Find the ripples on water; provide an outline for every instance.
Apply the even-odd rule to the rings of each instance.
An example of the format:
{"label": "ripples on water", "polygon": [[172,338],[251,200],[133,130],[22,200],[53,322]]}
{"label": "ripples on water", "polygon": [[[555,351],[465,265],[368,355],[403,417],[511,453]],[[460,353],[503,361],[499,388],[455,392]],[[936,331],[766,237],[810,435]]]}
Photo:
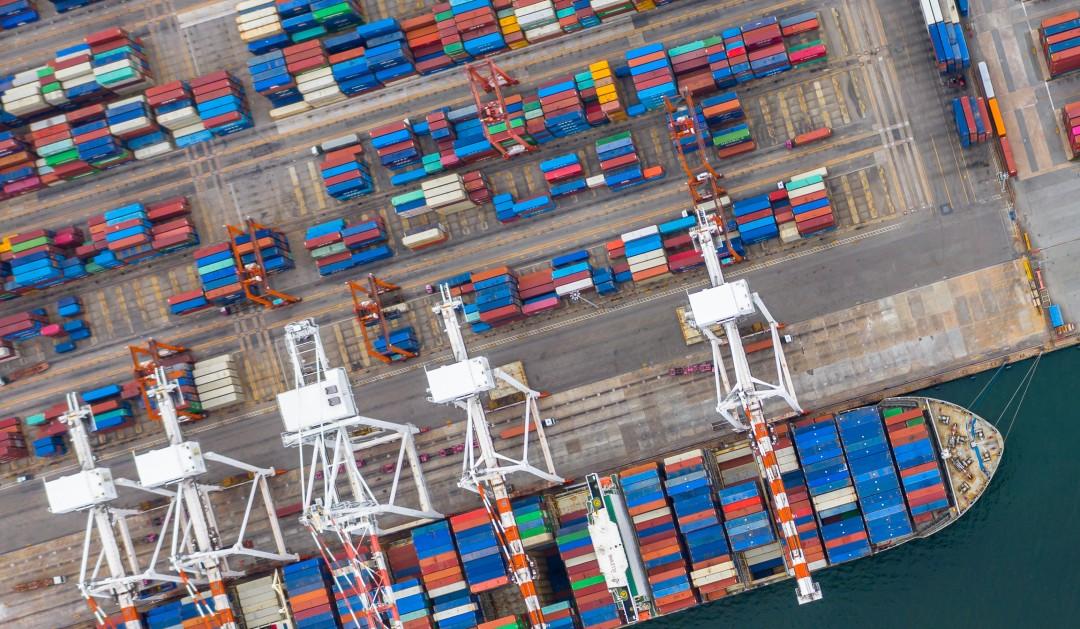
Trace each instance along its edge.
{"label": "ripples on water", "polygon": [[[816,573],[824,593],[824,600],[801,607],[796,604],[791,580],[646,624],[651,629],[711,629],[715,627],[857,627],[861,628],[1080,627],[1080,411],[1080,397],[1074,393],[1080,380],[1080,350],[1071,349],[1044,356],[1006,444],[1004,461],[987,493],[963,518],[931,538],[914,541],[880,555]],[[1015,364],[1001,374],[973,408],[989,421],[995,421],[1031,363]],[[967,406],[990,377],[990,372],[919,392]],[[1003,434],[1013,414],[1010,408],[999,426]]]}

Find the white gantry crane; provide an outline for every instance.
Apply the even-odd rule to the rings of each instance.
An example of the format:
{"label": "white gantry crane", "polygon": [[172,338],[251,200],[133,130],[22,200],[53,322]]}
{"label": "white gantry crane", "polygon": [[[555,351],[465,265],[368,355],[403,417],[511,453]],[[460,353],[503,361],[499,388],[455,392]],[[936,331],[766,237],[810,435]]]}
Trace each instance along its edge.
{"label": "white gantry crane", "polygon": [[[347,582],[352,592],[344,592],[361,600],[361,610],[347,606],[354,624],[359,627],[363,617],[369,629],[401,627],[385,557],[379,542],[381,516],[397,516],[397,520],[424,521],[441,517],[433,508],[413,439],[420,430],[411,424],[398,424],[359,415],[346,369],[329,367],[317,325],[310,319],[288,324],[285,328],[285,340],[294,375],[294,388],[277,396],[285,428],[281,438],[285,447],[296,447],[300,453],[302,521],[306,525],[330,570],[339,575],[335,583]],[[382,498],[369,486],[361,470],[365,463],[357,454],[394,441],[400,442],[388,495]],[[415,506],[398,505],[400,479],[407,464],[417,493]],[[328,536],[342,547],[348,570],[340,571],[340,562],[322,536]]]}
{"label": "white gantry crane", "polygon": [[[500,369],[492,369],[485,357],[469,358],[457,317],[462,300],[451,296],[449,287],[443,283],[440,287],[441,302],[432,309],[441,317],[453,351],[455,363],[427,371],[429,399],[437,404],[451,404],[465,410],[467,417],[464,457],[460,487],[478,493],[488,514],[503,552],[511,567],[513,580],[521,592],[527,608],[530,625],[537,629],[546,627],[536,587],[534,566],[525,551],[511,506],[506,477],[515,472],[530,474],[552,483],[560,483],[564,481],[556,474],[537,405],[539,394]],[[481,396],[496,387],[496,377],[525,395],[523,423],[523,441],[520,459],[495,451]],[[529,460],[529,443],[532,432],[536,435],[546,469],[535,467]]]}
{"label": "white gantry crane", "polygon": [[[160,538],[170,537],[170,561],[185,587],[194,600],[200,615],[212,626],[228,629],[238,629],[239,625],[231,607],[223,579],[242,576],[245,572],[229,568],[229,558],[248,557],[281,562],[294,561],[299,557],[286,551],[267,480],[275,475],[274,468],[260,468],[214,452],[204,452],[197,441],[184,441],[177,407],[184,406],[183,393],[177,383],[168,378],[166,368],[158,363],[156,345],[151,341],[151,359],[143,364],[136,364],[136,372],[166,432],[168,446],[134,456],[141,487],[155,489],[170,487],[175,492],[163,520]],[[234,541],[230,544],[217,521],[210,494],[224,488],[199,482],[199,477],[205,474],[207,460],[248,472],[252,481],[243,516]],[[258,550],[245,538],[254,505],[261,496],[274,546],[274,551]],[[204,600],[196,586],[208,583],[212,605]]]}
{"label": "white gantry crane", "polygon": [[[181,582],[180,577],[170,571],[161,572],[158,568],[163,539],[158,539],[151,557],[144,567],[140,562],[134,547],[127,518],[139,514],[138,510],[113,507],[108,504],[117,498],[117,486],[140,489],[138,483],[122,478],[113,478],[110,468],[98,466],[88,438],[87,424],[94,425],[94,418],[89,405],[80,404],[76,393],[68,393],[67,398],[68,410],[58,418],[68,427],[68,434],[80,466],[80,472],[44,481],[50,512],[58,514],[86,511],[87,517],[78,582],[78,586],[100,627],[116,627],[95,599],[111,600],[120,606],[121,621],[118,626],[124,629],[141,629],[143,625],[135,605],[140,589],[154,583]],[[151,493],[172,498],[174,492],[158,489],[146,489]],[[90,563],[96,536],[98,551],[92,567]],[[103,565],[108,568],[108,576],[102,574]]]}
{"label": "white gantry crane", "polygon": [[[709,340],[715,366],[713,371],[718,402],[716,411],[738,431],[750,430],[758,461],[765,477],[784,540],[789,568],[795,575],[797,600],[802,604],[821,599],[820,586],[813,580],[801,545],[775,453],[764,407],[765,400],[779,399],[798,414],[803,412],[799,405],[784,354],[777,323],[757,293],[752,293],[746,279],[726,283],[717,247],[721,243],[735,260],[742,259],[734,251],[724,226],[723,211],[724,192],[718,182],[720,175],[710,164],[699,117],[692,93],[684,90],[682,94],[683,108],[665,98],[669,136],[685,174],[688,190],[693,201],[696,224],[689,233],[706,264],[711,286],[688,295],[694,326]],[[777,381],[769,383],[752,375],[738,325],[739,319],[759,314],[769,323]],[[735,381],[731,383],[721,349],[726,345],[731,358]],[[711,328],[717,325],[722,326],[724,339],[719,338]]]}

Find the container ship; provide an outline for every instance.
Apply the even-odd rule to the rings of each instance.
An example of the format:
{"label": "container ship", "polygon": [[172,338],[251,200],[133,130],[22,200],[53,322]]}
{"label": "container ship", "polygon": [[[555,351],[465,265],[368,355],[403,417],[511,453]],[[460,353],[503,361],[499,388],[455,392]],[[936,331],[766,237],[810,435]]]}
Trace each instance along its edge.
{"label": "container ship", "polygon": [[[673,613],[790,578],[787,554],[752,441],[733,434],[727,442],[688,450],[610,473],[588,475],[585,479],[511,502],[522,542],[535,570],[544,619],[550,629],[610,629]],[[830,415],[807,415],[771,424],[774,448],[806,561],[811,571],[869,556],[939,532],[967,512],[988,488],[1003,455],[1004,439],[993,425],[961,406],[927,397],[900,397]],[[485,509],[480,508],[420,526],[383,540],[399,618],[403,629],[528,628],[524,603]],[[275,570],[272,579],[238,583],[230,594],[249,627],[368,627],[362,602],[347,585],[349,567],[316,556]],[[150,627],[184,626],[198,615],[191,598],[161,604],[146,616]]]}

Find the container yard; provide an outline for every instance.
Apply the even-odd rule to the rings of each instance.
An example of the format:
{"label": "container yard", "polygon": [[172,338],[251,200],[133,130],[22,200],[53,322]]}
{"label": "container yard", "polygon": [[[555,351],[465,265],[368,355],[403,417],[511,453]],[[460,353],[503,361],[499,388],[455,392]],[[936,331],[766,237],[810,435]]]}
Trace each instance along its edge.
{"label": "container yard", "polygon": [[1057,1],[1007,11],[956,0],[893,2],[453,0],[449,2],[160,0],[36,1],[0,3],[0,38],[11,51],[0,70],[0,499],[6,506],[0,552],[14,569],[0,581],[0,616],[15,627],[618,627],[670,615],[788,579],[800,604],[831,597],[816,572],[934,535],[976,506],[1003,461],[1006,435],[970,409],[906,394],[922,385],[1071,343],[1074,276],[1048,239],[1046,189],[1066,195],[1077,146],[1069,62],[1076,7]]}

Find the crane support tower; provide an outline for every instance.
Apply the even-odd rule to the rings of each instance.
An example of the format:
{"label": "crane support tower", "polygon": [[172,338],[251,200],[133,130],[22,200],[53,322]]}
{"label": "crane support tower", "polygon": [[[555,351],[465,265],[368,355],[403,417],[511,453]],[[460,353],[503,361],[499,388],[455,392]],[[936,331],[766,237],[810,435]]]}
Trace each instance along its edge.
{"label": "crane support tower", "polygon": [[[413,437],[421,431],[411,424],[398,424],[359,415],[345,369],[329,367],[317,325],[309,319],[288,324],[285,328],[285,343],[293,369],[294,389],[278,394],[278,406],[284,422],[283,446],[297,448],[300,454],[302,522],[307,527],[330,570],[340,575],[335,582],[345,582],[362,603],[362,610],[348,610],[356,627],[364,617],[369,628],[400,628],[402,624],[394,599],[386,559],[379,542],[381,517],[393,517],[399,522],[417,523],[442,517],[433,509]],[[365,461],[357,456],[374,447],[399,443],[388,496],[381,498],[371,488],[361,470]],[[398,504],[400,482],[407,465],[417,494],[414,506]],[[344,558],[334,553],[325,538],[342,547]],[[342,561],[348,569],[341,573]]]}
{"label": "crane support tower", "polygon": [[[519,81],[503,70],[490,59],[485,59],[474,64],[465,64],[465,71],[477,110],[482,123],[485,137],[504,159],[508,159],[518,154],[537,150],[537,146],[526,141],[511,125],[502,88],[517,85]],[[503,123],[506,129],[497,136],[489,131],[489,127]],[[494,95],[494,100],[484,102],[481,92]],[[513,142],[509,148],[502,144],[509,140]]]}
{"label": "crane support tower", "polygon": [[[300,302],[301,298],[277,290],[271,287],[262,254],[258,242],[258,232],[271,229],[259,223],[248,217],[241,227],[225,225],[230,241],[230,246],[236,267],[240,270],[241,282],[245,297],[250,301],[268,309],[272,309]],[[254,261],[249,263],[243,263],[241,248],[246,245],[237,242],[238,238],[246,235],[249,239],[247,243],[251,248]]]}
{"label": "crane support tower", "polygon": [[[151,556],[145,564],[141,563],[135,551],[127,518],[139,514],[137,510],[115,508],[108,504],[117,498],[117,486],[141,489],[137,483],[123,478],[113,478],[110,468],[97,466],[87,432],[87,425],[94,426],[94,418],[90,406],[80,403],[75,393],[68,393],[67,398],[68,410],[58,418],[68,427],[68,435],[79,462],[80,472],[44,481],[50,512],[58,514],[85,511],[87,515],[78,585],[99,627],[119,627],[123,629],[141,629],[143,625],[135,605],[136,598],[141,588],[156,583],[181,583],[180,577],[168,570],[159,570],[163,540],[159,537]],[[121,623],[115,625],[96,602],[98,598],[115,602],[120,608]],[[157,489],[146,489],[151,493],[172,498],[173,492]],[[95,535],[99,549],[91,567]],[[109,576],[101,575],[103,564],[108,568]]]}
{"label": "crane support tower", "polygon": [[383,295],[401,290],[399,286],[382,280],[369,273],[365,283],[350,280],[346,283],[350,289],[353,302],[353,310],[361,329],[365,347],[369,356],[388,364],[394,361],[389,357],[376,351],[369,327],[377,327],[379,336],[384,340],[388,351],[404,356],[403,360],[416,357],[416,353],[391,343],[391,331],[384,308]]}
{"label": "crane support tower", "polygon": [[[711,164],[708,158],[708,152],[697,116],[697,109],[691,91],[683,89],[681,106],[665,96],[664,100],[669,136],[684,174],[689,193],[696,207],[701,206],[707,209],[707,218],[717,226],[719,238],[734,262],[741,262],[742,258],[735,250],[731,243],[723,218],[723,201],[726,197],[726,191],[718,184],[722,176]],[[684,139],[689,139],[697,150],[688,152]]]}
{"label": "crane support tower", "polygon": [[[157,421],[161,420],[160,412],[152,400],[149,388],[155,381],[153,377],[159,367],[167,367],[166,363],[170,363],[189,354],[189,350],[182,346],[168,344],[160,342],[154,339],[150,339],[145,347],[141,346],[128,346],[136,378],[144,404],[150,419]],[[175,408],[180,421],[196,420],[204,418],[201,408],[185,405],[184,408]]]}
{"label": "crane support tower", "polygon": [[[527,608],[530,625],[535,629],[546,627],[535,583],[535,568],[524,550],[511,504],[506,477],[515,472],[529,474],[554,484],[564,481],[556,474],[537,405],[540,393],[531,389],[500,369],[491,369],[485,357],[470,358],[467,352],[457,316],[462,300],[452,296],[448,285],[442,283],[440,287],[441,302],[432,309],[441,317],[453,351],[454,363],[427,372],[429,399],[436,404],[451,404],[464,410],[467,415],[465,449],[460,487],[478,493],[494,529],[501,548],[512,569],[511,577],[521,592]],[[496,386],[496,377],[525,395],[521,457],[516,459],[495,449],[481,397]],[[529,443],[534,430],[544,461],[544,469],[538,468],[529,462]]]}
{"label": "crane support tower", "polygon": [[[722,238],[731,256],[737,256],[725,230],[722,214],[722,200],[727,195],[718,182],[720,174],[710,165],[692,94],[683,90],[683,108],[665,98],[669,134],[685,173],[697,223],[689,232],[696,248],[701,252],[709,275],[710,287],[688,294],[693,324],[709,341],[715,366],[713,373],[718,402],[716,411],[737,431],[750,431],[758,463],[766,480],[784,540],[788,567],[796,581],[797,599],[801,605],[822,598],[820,587],[811,577],[777,461],[764,404],[768,399],[779,399],[797,414],[803,412],[798,402],[784,353],[777,323],[758,294],[751,291],[746,279],[729,283],[725,281],[722,264],[717,249],[717,239]],[[752,375],[738,324],[739,320],[759,313],[768,323],[772,340],[776,381],[771,384]],[[698,148],[694,153],[700,158],[698,168],[693,168],[684,140],[689,140]],[[736,381],[731,383],[721,349],[727,345]],[[718,324],[723,328],[724,340],[720,339],[711,329]]]}
{"label": "crane support tower", "polygon": [[[150,489],[172,488],[174,493],[163,520],[159,539],[170,538],[170,560],[181,581],[194,600],[200,614],[210,625],[224,629],[238,629],[239,625],[232,610],[224,582],[226,578],[242,576],[244,572],[230,567],[229,558],[244,557],[283,562],[295,560],[299,557],[286,551],[267,480],[277,472],[272,468],[260,468],[217,453],[202,450],[198,442],[184,440],[178,408],[186,406],[179,384],[169,378],[164,366],[153,366],[138,360],[137,356],[156,355],[152,340],[149,350],[133,349],[134,373],[142,382],[155,405],[166,433],[168,446],[134,456],[140,486]],[[252,480],[242,520],[236,534],[227,536],[218,525],[210,494],[224,488],[199,482],[199,478],[207,473],[207,461],[232,467],[248,473]],[[256,549],[245,537],[255,504],[261,496],[275,548],[269,551]],[[208,604],[197,590],[196,584],[209,584],[212,601]]]}

